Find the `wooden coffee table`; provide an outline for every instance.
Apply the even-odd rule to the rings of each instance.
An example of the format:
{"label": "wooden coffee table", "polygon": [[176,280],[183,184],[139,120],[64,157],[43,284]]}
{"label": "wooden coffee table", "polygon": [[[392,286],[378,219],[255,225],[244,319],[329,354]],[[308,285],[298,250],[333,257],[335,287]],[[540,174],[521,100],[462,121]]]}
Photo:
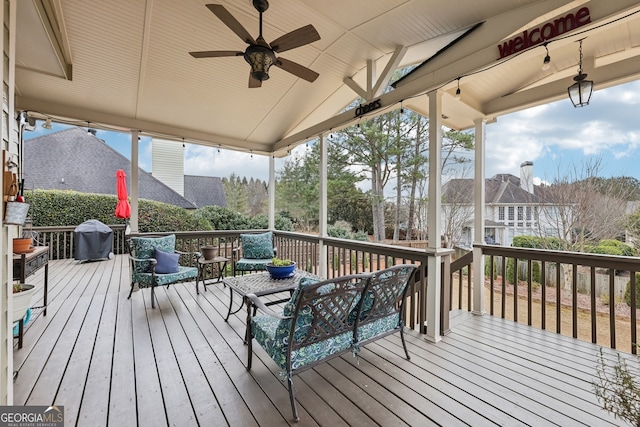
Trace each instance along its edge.
{"label": "wooden coffee table", "polygon": [[[282,279],[272,279],[268,272],[262,272],[223,278],[223,283],[230,287],[230,299],[228,312],[225,320],[227,322],[231,314],[238,313],[246,304],[247,314],[247,325],[244,342],[247,343],[249,338],[252,304],[251,300],[246,297],[249,294],[254,294],[259,297],[285,292],[292,293],[297,286],[301,278],[306,277],[312,277],[321,280],[319,277],[301,270],[296,269],[291,277]],[[233,296],[235,293],[242,297],[242,302],[236,310],[232,312],[233,306]],[[266,302],[265,305],[272,305],[288,301],[290,298],[285,298]]]}

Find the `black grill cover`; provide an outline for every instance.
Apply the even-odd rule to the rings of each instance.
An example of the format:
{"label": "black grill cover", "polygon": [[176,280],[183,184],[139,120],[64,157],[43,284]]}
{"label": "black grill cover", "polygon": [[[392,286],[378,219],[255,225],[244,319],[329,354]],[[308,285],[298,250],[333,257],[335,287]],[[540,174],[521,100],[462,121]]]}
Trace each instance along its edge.
{"label": "black grill cover", "polygon": [[113,230],[108,226],[97,220],[87,220],[74,229],[75,250],[75,260],[96,260],[109,258],[111,253],[113,238]]}

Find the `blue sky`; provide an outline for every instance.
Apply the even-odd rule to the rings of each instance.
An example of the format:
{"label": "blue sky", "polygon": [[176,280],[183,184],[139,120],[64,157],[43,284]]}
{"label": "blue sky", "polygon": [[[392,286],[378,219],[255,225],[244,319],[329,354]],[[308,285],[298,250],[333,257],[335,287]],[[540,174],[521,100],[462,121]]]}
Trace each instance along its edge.
{"label": "blue sky", "polygon": [[[580,169],[590,162],[600,161],[599,177],[630,176],[640,179],[640,81],[601,90],[595,90],[589,106],[575,109],[568,98],[554,103],[499,117],[497,123],[486,125],[486,177],[501,173],[509,173],[518,176],[520,163],[531,160],[534,164],[534,176],[540,180],[550,182],[559,176],[564,177],[569,169]],[[268,180],[268,157],[253,155],[188,144],[185,150],[185,172],[194,175],[227,177],[232,173],[249,178]],[[124,155],[130,158],[130,134],[98,130],[97,136]],[[144,170],[151,171],[151,139],[143,136],[140,143],[140,165]],[[25,140],[50,132],[38,126],[36,130],[25,134]],[[65,127],[53,123],[53,132]],[[276,159],[276,169],[284,161]]]}

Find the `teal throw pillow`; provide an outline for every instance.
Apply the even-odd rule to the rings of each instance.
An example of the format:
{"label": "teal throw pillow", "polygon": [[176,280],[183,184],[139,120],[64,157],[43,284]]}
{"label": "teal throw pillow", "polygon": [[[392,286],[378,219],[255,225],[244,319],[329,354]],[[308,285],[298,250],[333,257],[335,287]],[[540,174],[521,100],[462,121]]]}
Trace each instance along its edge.
{"label": "teal throw pillow", "polygon": [[273,235],[271,231],[259,234],[241,234],[242,254],[243,258],[254,259],[269,259],[274,257],[273,240]]}

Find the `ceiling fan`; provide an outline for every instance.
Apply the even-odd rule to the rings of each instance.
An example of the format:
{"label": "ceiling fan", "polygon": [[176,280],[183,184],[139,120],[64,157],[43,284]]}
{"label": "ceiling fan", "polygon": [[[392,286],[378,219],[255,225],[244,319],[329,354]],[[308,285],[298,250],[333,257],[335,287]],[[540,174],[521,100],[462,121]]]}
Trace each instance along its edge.
{"label": "ceiling fan", "polygon": [[245,42],[249,45],[245,51],[205,51],[189,52],[190,55],[196,58],[204,58],[234,56],[242,56],[251,66],[249,81],[249,88],[261,87],[262,81],[269,79],[269,68],[273,65],[309,82],[315,81],[319,74],[312,70],[299,64],[281,57],[276,57],[276,53],[292,49],[311,43],[320,39],[320,35],[312,25],[307,25],[284,35],[269,43],[265,41],[262,35],[262,13],[268,9],[269,5],[268,0],[253,0],[253,5],[259,13],[260,18],[259,25],[259,36],[254,40],[247,30],[232,16],[224,6],[217,4],[207,4],[206,7],[212,12],[228,27]]}

